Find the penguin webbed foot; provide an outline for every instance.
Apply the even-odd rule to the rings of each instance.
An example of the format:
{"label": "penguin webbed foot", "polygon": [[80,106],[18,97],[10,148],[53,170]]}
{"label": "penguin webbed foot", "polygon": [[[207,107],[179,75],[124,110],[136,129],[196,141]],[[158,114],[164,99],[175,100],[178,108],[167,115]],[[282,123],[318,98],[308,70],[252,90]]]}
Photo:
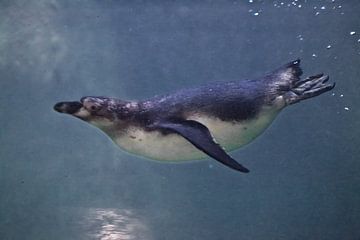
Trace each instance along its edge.
{"label": "penguin webbed foot", "polygon": [[288,105],[293,104],[303,100],[317,96],[325,92],[329,91],[335,87],[335,83],[329,84],[327,84],[328,80],[329,80],[329,76],[321,73],[313,76],[308,77],[305,79],[297,81],[294,85],[290,90],[290,91],[285,94],[285,99]]}

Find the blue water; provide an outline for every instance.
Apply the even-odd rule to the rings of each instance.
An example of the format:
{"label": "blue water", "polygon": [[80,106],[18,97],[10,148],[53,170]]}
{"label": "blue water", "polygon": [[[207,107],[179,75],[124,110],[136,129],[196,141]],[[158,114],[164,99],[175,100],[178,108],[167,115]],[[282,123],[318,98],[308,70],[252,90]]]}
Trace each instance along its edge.
{"label": "blue water", "polygon": [[[106,240],[138,239],[143,240],[224,239],[257,240],[268,239],[355,240],[360,239],[360,110],[359,106],[360,46],[360,1],[352,1],[184,1],[77,1],[43,0],[35,1],[0,1],[0,239],[61,240],[97,239]],[[252,171],[248,174],[237,173],[212,160],[181,164],[163,164],[127,154],[119,149],[100,131],[74,118],[56,113],[51,109],[54,103],[64,100],[77,100],[86,95],[112,96],[127,99],[140,99],[210,82],[257,77],[297,57],[301,58],[305,76],[322,72],[328,74],[338,84],[333,91],[285,109],[265,133],[248,146],[231,154]]]}

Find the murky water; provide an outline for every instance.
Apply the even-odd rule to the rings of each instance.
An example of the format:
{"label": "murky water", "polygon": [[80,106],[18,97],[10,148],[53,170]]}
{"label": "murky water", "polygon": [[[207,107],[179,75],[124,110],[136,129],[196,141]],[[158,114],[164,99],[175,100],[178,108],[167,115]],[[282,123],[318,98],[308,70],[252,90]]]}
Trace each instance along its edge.
{"label": "murky water", "polygon": [[[360,14],[360,2],[335,0],[323,1],[184,1],[180,2],[164,1],[149,2],[141,1],[0,1],[0,239],[98,239],[105,240],[142,239],[146,240],[177,239],[355,239],[360,239],[360,159],[359,138]],[[301,58],[305,76],[322,72],[328,74],[338,84],[334,90],[317,98],[292,106],[282,112],[269,129],[253,143],[240,150],[233,152],[232,156],[251,169],[250,174],[241,174],[224,167],[213,160],[181,164],[163,164],[130,155],[120,150],[100,131],[76,119],[53,112],[52,107],[57,101],[80,98],[87,95],[113,96],[125,99],[140,99],[214,81],[230,80],[257,77],[297,57]]]}

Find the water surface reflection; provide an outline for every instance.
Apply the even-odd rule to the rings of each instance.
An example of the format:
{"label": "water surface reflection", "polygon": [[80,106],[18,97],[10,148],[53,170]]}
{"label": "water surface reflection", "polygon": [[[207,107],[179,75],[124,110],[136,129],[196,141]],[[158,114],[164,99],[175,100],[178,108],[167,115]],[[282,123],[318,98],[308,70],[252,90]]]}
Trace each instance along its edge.
{"label": "water surface reflection", "polygon": [[84,219],[82,223],[81,223],[85,229],[85,231],[90,239],[109,240],[127,240],[138,239],[151,240],[152,238],[150,232],[143,219],[135,214],[133,210],[127,209],[103,208],[89,208],[84,214]]}

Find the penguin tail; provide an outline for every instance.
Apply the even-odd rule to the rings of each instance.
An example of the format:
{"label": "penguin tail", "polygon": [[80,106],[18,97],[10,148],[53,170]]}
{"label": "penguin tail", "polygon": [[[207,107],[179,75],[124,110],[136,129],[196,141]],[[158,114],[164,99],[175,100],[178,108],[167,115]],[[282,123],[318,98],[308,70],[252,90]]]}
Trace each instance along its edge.
{"label": "penguin tail", "polygon": [[272,72],[267,76],[268,82],[273,89],[277,91],[286,91],[293,87],[296,83],[296,82],[300,81],[300,78],[303,72],[300,66],[300,59],[297,59],[284,65]]}
{"label": "penguin tail", "polygon": [[268,77],[270,80],[269,84],[272,90],[276,92],[276,95],[282,95],[284,98],[287,105],[293,104],[306,99],[314,97],[331,90],[335,87],[335,83],[330,84],[328,83],[329,75],[319,74],[302,79],[301,80],[302,71],[300,67],[300,59],[298,59],[289,63],[288,63],[271,73]]}

